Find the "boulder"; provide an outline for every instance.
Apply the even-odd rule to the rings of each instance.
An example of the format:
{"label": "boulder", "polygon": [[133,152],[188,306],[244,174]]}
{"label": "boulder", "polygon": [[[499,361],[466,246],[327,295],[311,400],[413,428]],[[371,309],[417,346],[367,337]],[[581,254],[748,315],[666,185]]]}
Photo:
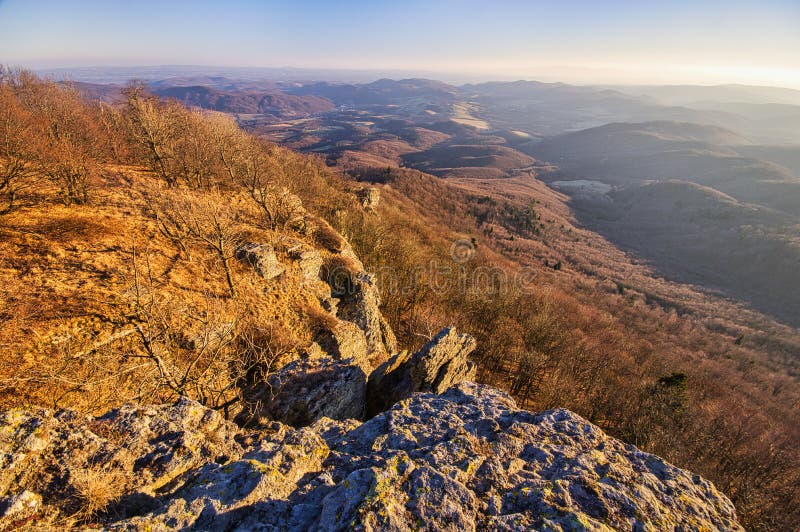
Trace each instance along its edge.
{"label": "boulder", "polygon": [[297,259],[299,267],[305,279],[310,280],[320,280],[320,273],[324,262],[320,253],[315,250],[307,250],[299,253]]}
{"label": "boulder", "polygon": [[398,401],[406,398],[417,392],[427,392],[440,393],[455,384],[475,378],[475,366],[467,357],[476,348],[476,341],[469,335],[457,333],[454,328],[450,327],[442,330],[418,352],[410,356],[406,351],[395,355],[372,372],[369,377],[367,392],[367,416],[382,412]]}
{"label": "boulder", "polygon": [[279,276],[284,273],[285,269],[278,260],[274,248],[269,244],[262,244],[249,242],[239,246],[235,251],[235,257],[241,261],[246,263],[253,267],[258,275],[268,280]]}
{"label": "boulder", "polygon": [[288,256],[292,259],[300,270],[304,278],[309,281],[321,280],[321,272],[324,262],[321,252],[302,240],[290,238],[285,241],[287,247],[286,251]]}
{"label": "boulder", "polygon": [[374,187],[368,187],[358,191],[357,195],[361,205],[366,210],[375,212],[380,201],[380,192],[378,188]]}
{"label": "boulder", "polygon": [[236,419],[242,424],[251,424],[264,418],[275,420],[297,427],[306,426],[324,417],[335,419],[363,418],[366,389],[366,374],[361,367],[351,360],[335,360],[328,357],[310,360],[303,359],[290,363],[268,378],[266,383],[260,385],[257,392],[246,397],[245,401],[248,405]]}
{"label": "boulder", "polygon": [[[511,397],[491,387],[465,382],[438,395],[421,392],[365,423],[324,418],[299,430],[274,422],[257,432],[241,431],[236,437],[242,448],[225,458],[215,453],[200,454],[202,426],[196,422],[214,415],[191,401],[152,409],[123,408],[121,412],[98,418],[74,418],[69,426],[46,412],[16,412],[21,423],[6,415],[0,422],[1,441],[10,443],[30,461],[30,468],[44,470],[61,463],[69,469],[77,464],[62,456],[57,463],[51,447],[76,435],[83,444],[83,435],[94,434],[92,446],[108,452],[91,453],[95,467],[116,467],[114,448],[125,447],[114,431],[92,433],[95,424],[128,420],[114,426],[136,442],[126,463],[157,454],[170,428],[179,430],[172,441],[194,458],[172,476],[172,481],[156,490],[134,478],[113,507],[95,516],[91,528],[114,530],[385,530],[708,530],[741,531],[733,504],[707,480],[606,435],[597,427],[569,410],[557,409],[537,414],[517,409]],[[33,474],[3,490],[6,511],[13,506],[28,528],[62,528],[70,511],[54,494],[69,485],[40,483]],[[48,430],[32,439],[30,431],[20,430],[35,418]],[[144,458],[145,470],[159,467],[160,462]],[[194,444],[180,447],[181,435]],[[192,422],[176,422],[186,415]],[[43,494],[40,507],[36,493]]]}

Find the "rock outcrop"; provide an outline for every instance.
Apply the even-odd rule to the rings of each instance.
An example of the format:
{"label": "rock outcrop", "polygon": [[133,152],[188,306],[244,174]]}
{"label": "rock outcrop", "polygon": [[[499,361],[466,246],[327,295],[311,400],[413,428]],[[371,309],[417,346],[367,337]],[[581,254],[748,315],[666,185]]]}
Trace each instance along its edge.
{"label": "rock outcrop", "polygon": [[358,191],[357,196],[363,208],[368,211],[375,211],[380,203],[380,190],[375,187],[368,187]]}
{"label": "rock outcrop", "polygon": [[407,352],[398,353],[374,370],[370,375],[367,390],[367,414],[371,416],[387,409],[396,402],[409,397],[416,392],[427,392],[440,393],[453,385],[466,380],[473,380],[475,375],[475,366],[467,357],[476,348],[476,341],[469,335],[457,333],[455,329],[451,327],[442,330],[419,351],[410,356]]}
{"label": "rock outcrop", "polygon": [[[740,530],[733,505],[710,482],[612,438],[587,421],[564,409],[535,414],[517,409],[508,395],[487,386],[464,383],[441,394],[417,394],[365,423],[321,419],[299,430],[276,422],[257,432],[242,431],[198,404],[184,399],[174,405],[151,408],[126,407],[95,418],[60,412],[11,410],[0,415],[0,509],[2,526],[59,527],[87,505],[86,471],[93,473],[108,490],[118,489],[91,512],[78,513],[85,524],[114,530],[213,529],[240,530],[439,530],[608,530]],[[115,470],[121,479],[103,478]]]}
{"label": "rock outcrop", "polygon": [[297,427],[306,426],[324,417],[343,420],[348,418],[361,419],[364,415],[366,387],[366,375],[363,369],[351,360],[342,361],[324,358],[313,360],[299,360],[289,364],[270,376],[266,386],[261,385],[262,396],[250,395],[247,404],[236,420],[243,424],[250,424],[263,418],[279,421]]}
{"label": "rock outcrop", "polygon": [[[458,333],[452,328],[446,328],[418,352],[411,356],[404,352],[392,358],[367,375],[370,370],[363,338],[356,326],[349,322],[338,322],[355,330],[351,335],[341,333],[344,339],[334,336],[321,352],[341,355],[336,358],[324,355],[319,357],[292,362],[268,377],[267,381],[245,391],[245,406],[237,417],[237,422],[244,425],[257,424],[265,420],[279,421],[296,427],[305,426],[325,417],[336,420],[359,419],[382,412],[398,401],[409,397],[416,392],[441,393],[450,386],[474,378],[474,366],[466,357],[475,348],[475,340],[468,335]],[[353,349],[349,349],[352,339],[360,339],[360,344]]]}
{"label": "rock outcrop", "polygon": [[370,353],[383,353],[390,354],[397,351],[397,342],[394,334],[385,318],[380,311],[380,296],[376,282],[376,278],[372,275],[363,271],[353,272],[342,270],[329,272],[329,281],[333,286],[334,295],[339,299],[338,310],[338,316],[342,319],[353,322],[364,332]]}
{"label": "rock outcrop", "polygon": [[[297,299],[317,300],[319,308],[303,303],[296,307],[304,309],[301,318],[310,320],[308,342],[280,360],[280,364],[293,363],[287,367],[266,367],[254,368],[236,382],[243,408],[237,414],[237,421],[251,423],[265,420],[278,420],[295,426],[306,425],[324,416],[339,419],[364,418],[367,375],[379,364],[397,351],[397,342],[392,330],[380,309],[380,295],[375,277],[367,273],[347,240],[325,220],[307,213],[296,197],[287,194],[285,207],[302,215],[305,237],[277,235],[271,243],[247,242],[235,249],[235,257],[252,268],[255,273],[266,280],[274,279],[268,290],[278,291],[285,285],[301,295]],[[186,345],[203,347],[208,335],[186,338]],[[217,342],[227,339],[220,334],[210,338]]]}
{"label": "rock outcrop", "polygon": [[301,240],[291,239],[288,243],[287,255],[295,261],[304,278],[309,281],[320,280],[320,274],[324,261],[320,252],[318,249],[313,248]]}
{"label": "rock outcrop", "polygon": [[235,251],[236,258],[252,266],[258,275],[268,280],[279,276],[284,273],[285,269],[279,262],[273,246],[269,244],[261,244],[249,242],[241,245]]}
{"label": "rock outcrop", "polygon": [[[186,398],[173,405],[147,408],[127,406],[98,417],[85,417],[68,410],[55,413],[42,409],[32,411],[13,409],[0,413],[0,506],[5,508],[0,524],[31,521],[33,513],[40,520],[79,513],[98,504],[98,498],[116,500],[124,496],[132,508],[156,502],[148,495],[171,483],[188,471],[213,462],[225,463],[242,452],[234,438],[239,432],[236,425],[224,420],[221,414]],[[36,512],[30,511],[40,502],[40,506]]]}
{"label": "rock outcrop", "polygon": [[349,359],[362,368],[365,374],[369,374],[372,370],[369,360],[369,354],[365,336],[362,330],[352,322],[338,320],[335,324],[319,332],[317,336],[317,341],[324,352],[334,359],[343,360]]}

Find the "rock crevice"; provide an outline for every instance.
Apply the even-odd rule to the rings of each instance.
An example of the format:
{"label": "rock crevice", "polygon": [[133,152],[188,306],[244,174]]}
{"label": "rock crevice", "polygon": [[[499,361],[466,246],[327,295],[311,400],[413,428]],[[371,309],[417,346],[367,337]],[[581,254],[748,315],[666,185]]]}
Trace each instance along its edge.
{"label": "rock crevice", "polygon": [[475,350],[476,342],[471,336],[457,333],[453,326],[442,330],[419,351],[411,355],[406,352],[398,353],[374,370],[369,377],[366,402],[368,416],[375,415],[387,409],[396,402],[410,396],[416,392],[426,392],[441,393],[452,385],[467,380],[473,380],[475,375],[475,366],[467,357]]}
{"label": "rock crevice", "polygon": [[[311,360],[300,360],[289,364],[270,376],[247,394],[247,404],[238,418],[239,423],[247,424],[265,418],[296,426],[305,426],[324,417],[339,420],[371,417],[389,408],[396,402],[410,397],[417,392],[441,393],[454,384],[475,378],[475,365],[467,358],[477,344],[471,336],[457,333],[453,327],[443,330],[419,351],[411,355],[406,352],[397,354],[371,372],[366,357],[346,357],[347,351],[337,358],[326,356]],[[339,353],[340,349],[328,347],[327,353]]]}

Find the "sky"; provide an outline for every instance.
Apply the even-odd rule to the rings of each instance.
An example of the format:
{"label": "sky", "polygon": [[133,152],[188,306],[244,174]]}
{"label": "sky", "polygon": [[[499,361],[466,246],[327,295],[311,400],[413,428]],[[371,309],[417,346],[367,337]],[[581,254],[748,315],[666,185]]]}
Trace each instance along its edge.
{"label": "sky", "polygon": [[0,64],[31,67],[192,65],[424,71],[443,74],[468,73],[488,79],[536,79],[546,81],[635,84],[652,83],[745,83],[800,88],[800,0],[636,0],[565,0],[545,2],[534,0],[369,0],[221,1],[199,0],[0,0]]}

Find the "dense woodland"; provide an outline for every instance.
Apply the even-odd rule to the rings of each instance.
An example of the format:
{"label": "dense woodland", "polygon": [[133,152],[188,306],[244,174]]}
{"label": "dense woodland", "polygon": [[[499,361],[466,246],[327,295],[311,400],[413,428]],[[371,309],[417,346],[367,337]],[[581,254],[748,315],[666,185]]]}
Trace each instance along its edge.
{"label": "dense woodland", "polygon": [[[377,213],[364,212],[352,191],[364,185],[326,167],[323,163],[247,135],[226,115],[190,109],[149,95],[142,86],[130,85],[120,105],[87,101],[73,87],[39,79],[26,71],[0,71],[0,302],[0,406],[68,407],[94,412],[129,401],[160,402],[185,394],[211,407],[233,412],[239,399],[236,382],[255,371],[270,371],[313,336],[320,309],[293,293],[271,294],[268,302],[231,258],[237,244],[257,236],[288,247],[293,238],[331,246],[332,226],[348,240],[369,271],[379,273],[384,311],[404,348],[418,347],[441,327],[452,323],[477,338],[480,379],[508,390],[523,406],[536,410],[566,406],[613,435],[708,477],[733,500],[746,528],[787,530],[800,520],[800,439],[796,347],[790,339],[744,338],[692,316],[631,297],[620,284],[604,291],[581,275],[560,275],[561,262],[544,265],[514,253],[513,238],[543,239],[546,231],[536,207],[469,193],[424,173],[399,169],[361,172],[357,177],[381,188],[383,198]],[[452,263],[451,243],[466,238],[476,251],[471,261]],[[524,268],[539,272],[524,290],[507,281]],[[432,276],[431,263],[448,265],[446,286]],[[475,282],[481,271],[493,272],[497,282]],[[298,197],[309,215],[299,215]]]}

